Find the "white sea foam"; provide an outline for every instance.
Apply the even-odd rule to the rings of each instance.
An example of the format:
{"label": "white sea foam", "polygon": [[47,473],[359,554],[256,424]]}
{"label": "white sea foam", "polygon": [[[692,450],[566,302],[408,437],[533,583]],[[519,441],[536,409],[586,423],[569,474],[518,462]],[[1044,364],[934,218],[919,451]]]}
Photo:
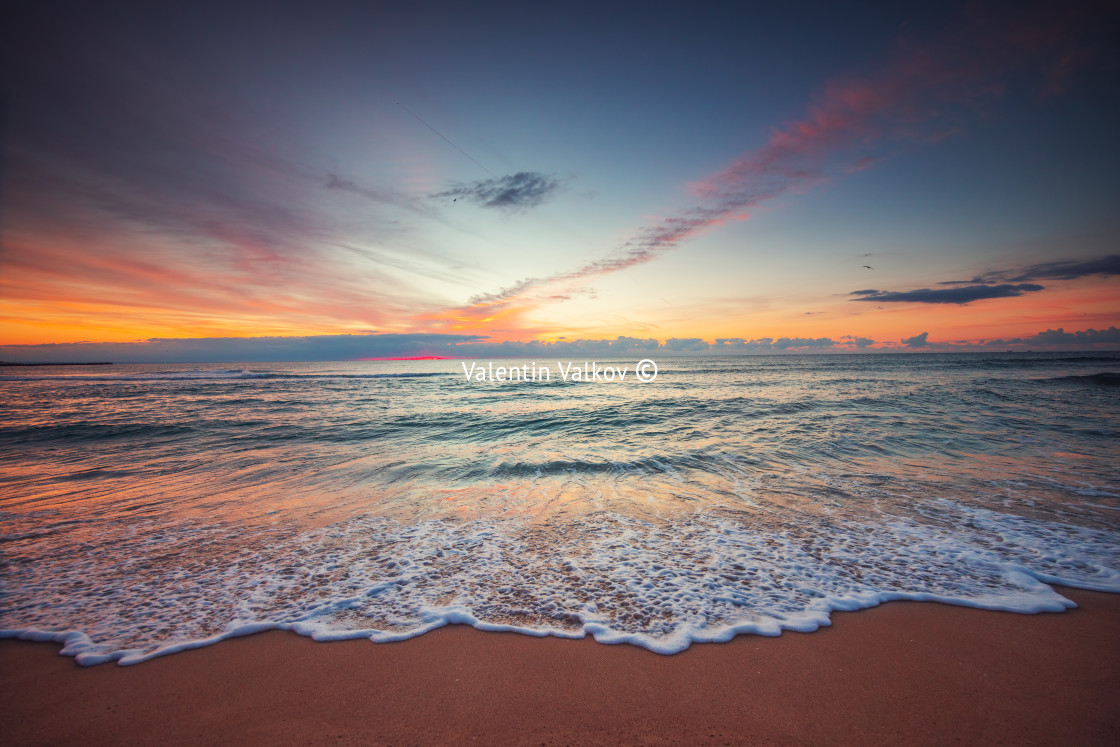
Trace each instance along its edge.
{"label": "white sea foam", "polygon": [[269,628],[287,629],[322,641],[362,637],[377,641],[403,640],[451,622],[484,629],[570,637],[593,636],[602,643],[631,643],[668,655],[698,641],[724,641],[739,633],[778,635],[782,630],[811,631],[828,624],[832,610],[855,610],[902,598],[1028,613],[1061,610],[1074,605],[1046,584],[1120,592],[1120,538],[1113,532],[1023,518],[943,500],[921,507],[935,522],[897,519],[877,525],[825,520],[804,521],[779,531],[746,523],[734,515],[715,513],[652,522],[610,513],[588,516],[557,528],[518,519],[432,520],[409,525],[383,518],[361,517],[308,532],[271,531],[247,541],[223,528],[186,523],[149,533],[135,532],[133,543],[108,542],[88,554],[50,560],[28,556],[10,582],[0,615],[3,636],[58,641],[84,665],[118,659],[123,665]]}
{"label": "white sea foam", "polygon": [[319,638],[402,639],[445,624],[632,643],[665,653],[743,633],[770,635],[828,625],[831,611],[863,608],[894,599],[929,600],[1021,612],[1058,611],[1071,605],[1050,584],[1120,592],[1120,480],[1115,387],[1030,377],[1095,374],[1102,359],[1015,362],[959,356],[869,357],[666,362],[656,381],[640,387],[476,387],[462,381],[455,363],[127,366],[73,376],[28,370],[26,379],[0,377],[5,416],[0,423],[0,635],[53,639],[85,665],[113,659],[128,663],[264,629],[283,628]]}

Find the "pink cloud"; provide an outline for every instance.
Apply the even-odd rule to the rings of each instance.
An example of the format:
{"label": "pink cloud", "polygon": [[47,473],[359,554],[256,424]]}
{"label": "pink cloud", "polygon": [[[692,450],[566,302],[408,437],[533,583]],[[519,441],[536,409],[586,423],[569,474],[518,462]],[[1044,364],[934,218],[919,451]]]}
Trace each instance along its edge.
{"label": "pink cloud", "polygon": [[807,105],[804,117],[774,129],[761,147],[743,154],[725,168],[689,185],[689,192],[702,202],[642,229],[614,255],[550,277],[526,279],[509,288],[471,300],[485,307],[523,302],[542,286],[558,285],[618,271],[645,263],[710,229],[748,218],[752,209],[779,196],[804,192],[838,174],[857,172],[902,147],[935,143],[961,132],[968,122],[1006,92],[1008,76],[1025,72],[1044,78],[1044,93],[1055,93],[1074,71],[1086,66],[1094,48],[1086,39],[1093,28],[1099,9],[1071,10],[1040,6],[1003,13],[972,7],[941,35],[927,41],[901,36],[895,40],[886,65],[869,75],[831,80]]}

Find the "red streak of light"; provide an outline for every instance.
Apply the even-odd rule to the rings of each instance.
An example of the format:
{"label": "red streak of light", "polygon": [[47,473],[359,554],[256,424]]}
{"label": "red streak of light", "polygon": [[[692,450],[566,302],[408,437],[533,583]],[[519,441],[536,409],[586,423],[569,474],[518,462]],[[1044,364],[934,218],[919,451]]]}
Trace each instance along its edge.
{"label": "red streak of light", "polygon": [[457,359],[441,356],[419,356],[415,357],[375,357],[359,358],[354,360],[361,361],[415,361],[438,360],[455,360]]}

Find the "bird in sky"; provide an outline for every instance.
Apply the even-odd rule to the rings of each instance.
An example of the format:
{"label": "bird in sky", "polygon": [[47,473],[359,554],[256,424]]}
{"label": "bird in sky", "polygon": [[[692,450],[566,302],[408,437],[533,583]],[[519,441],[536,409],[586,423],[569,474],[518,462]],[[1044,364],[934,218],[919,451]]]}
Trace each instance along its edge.
{"label": "bird in sky", "polygon": [[863,267],[870,270],[873,269],[871,266],[867,265],[863,265]]}

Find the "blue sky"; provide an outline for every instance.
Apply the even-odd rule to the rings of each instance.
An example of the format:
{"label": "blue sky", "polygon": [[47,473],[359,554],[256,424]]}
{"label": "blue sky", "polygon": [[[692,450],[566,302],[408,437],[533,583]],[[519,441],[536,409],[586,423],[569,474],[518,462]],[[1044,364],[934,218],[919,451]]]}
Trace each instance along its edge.
{"label": "blue sky", "polygon": [[[871,339],[889,349],[925,331],[932,342],[992,346],[1052,329],[1105,330],[1120,321],[1115,265],[1120,201],[1117,12],[1111,3],[919,4],[841,8],[826,4],[436,4],[252,3],[233,9],[206,2],[156,8],[140,3],[37,5],[4,29],[5,157],[0,264],[0,355],[12,359],[37,344],[292,336],[458,334],[492,344],[584,339]],[[1051,261],[1104,259],[1095,272],[1034,282],[1040,289],[967,302],[918,301],[914,291]],[[857,303],[853,290],[881,290],[880,304]]]}

